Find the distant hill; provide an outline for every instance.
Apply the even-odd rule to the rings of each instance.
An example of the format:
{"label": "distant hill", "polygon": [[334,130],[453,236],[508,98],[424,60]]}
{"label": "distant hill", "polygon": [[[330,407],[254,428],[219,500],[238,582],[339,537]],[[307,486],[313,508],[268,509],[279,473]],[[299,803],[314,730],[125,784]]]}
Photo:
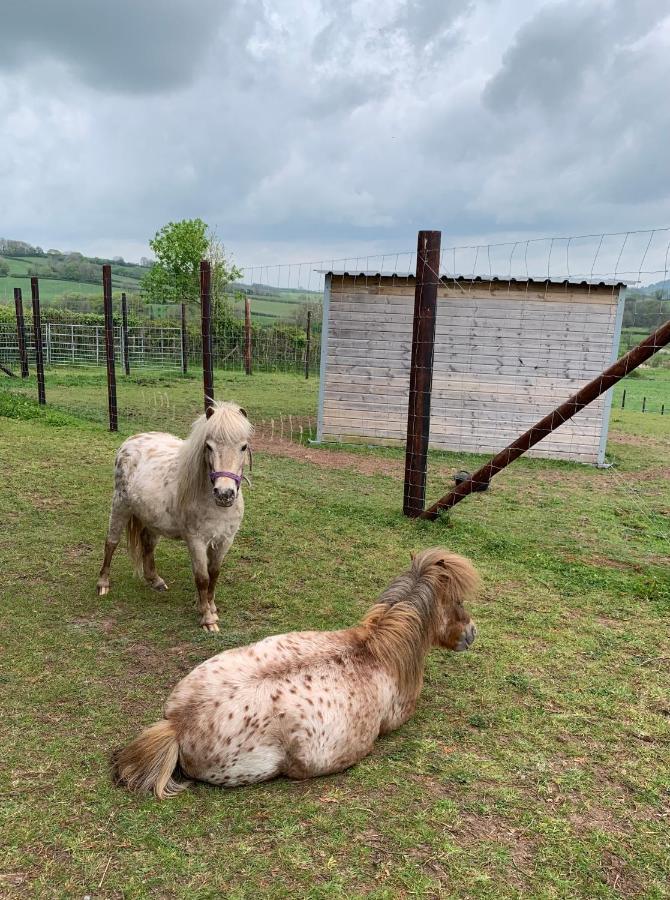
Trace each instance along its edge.
{"label": "distant hill", "polygon": [[30,276],[38,276],[40,280],[40,299],[46,305],[59,305],[79,311],[96,311],[102,299],[101,266],[107,263],[112,265],[112,285],[114,291],[139,295],[141,277],[147,268],[136,264],[126,263],[122,258],[110,259],[86,256],[77,252],[63,252],[52,249],[46,251],[22,241],[0,238],[0,277],[0,297],[4,303],[13,300],[13,288],[20,287],[25,298],[30,298]]}
{"label": "distant hill", "polygon": [[655,295],[658,291],[662,292],[663,298],[670,298],[670,280],[664,280],[643,287],[639,289],[643,293]]}
{"label": "distant hill", "polygon": [[[127,262],[120,257],[108,259],[52,249],[46,250],[23,241],[0,238],[0,303],[6,304],[13,303],[13,288],[20,287],[25,301],[30,299],[30,278],[37,275],[40,280],[40,298],[44,306],[54,306],[80,312],[102,312],[101,268],[104,263],[112,265],[112,287],[115,298],[125,291],[136,313],[157,319],[171,318],[178,313],[175,305],[145,304],[141,292],[141,279],[150,265],[150,260],[143,260],[141,264]],[[267,323],[278,320],[294,320],[297,313],[306,302],[319,303],[321,294],[298,289],[278,288],[269,285],[240,283],[233,286],[230,297],[238,314],[243,315],[244,304],[234,296],[240,292],[251,299],[252,318]]]}

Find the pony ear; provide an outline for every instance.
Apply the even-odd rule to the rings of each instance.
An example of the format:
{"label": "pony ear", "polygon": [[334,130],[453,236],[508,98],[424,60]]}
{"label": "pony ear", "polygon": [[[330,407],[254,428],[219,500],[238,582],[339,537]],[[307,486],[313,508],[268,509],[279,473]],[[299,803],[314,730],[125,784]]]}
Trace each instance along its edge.
{"label": "pony ear", "polygon": [[207,419],[208,419],[212,416],[214,412],[214,408],[212,406],[208,406],[205,413]]}
{"label": "pony ear", "polygon": [[414,561],[416,554],[416,552],[414,551],[410,551],[410,557],[411,561]]}
{"label": "pony ear", "polygon": [[240,413],[246,418],[248,418],[248,416],[247,412],[245,408],[240,407],[239,410]]}

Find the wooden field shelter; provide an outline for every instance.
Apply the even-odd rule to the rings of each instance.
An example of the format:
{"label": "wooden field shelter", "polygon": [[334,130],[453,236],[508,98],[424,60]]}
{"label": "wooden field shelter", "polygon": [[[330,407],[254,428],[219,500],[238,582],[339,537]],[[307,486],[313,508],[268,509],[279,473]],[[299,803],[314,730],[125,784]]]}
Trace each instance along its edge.
{"label": "wooden field shelter", "polygon": [[[430,448],[441,450],[480,453],[497,452],[618,358],[625,285],[617,281],[582,281],[492,277],[488,279],[443,276],[439,278],[430,411]],[[414,275],[376,272],[326,271],[317,441],[405,446],[406,437],[415,286]],[[531,453],[536,456],[604,465],[611,391],[546,437]]]}

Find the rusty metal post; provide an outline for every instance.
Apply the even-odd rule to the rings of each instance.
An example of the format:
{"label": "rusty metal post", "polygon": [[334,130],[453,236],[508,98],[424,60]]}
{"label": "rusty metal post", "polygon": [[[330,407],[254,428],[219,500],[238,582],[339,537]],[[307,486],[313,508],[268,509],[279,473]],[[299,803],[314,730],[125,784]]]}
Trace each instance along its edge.
{"label": "rusty metal post", "polygon": [[424,512],[421,517],[434,520],[442,510],[451,508],[475,490],[486,488],[492,477],[592,402],[670,342],[670,319],[624,356],[583,387],[571,397],[497,454],[486,464]]}
{"label": "rusty metal post", "polygon": [[40,405],[46,404],[45,391],[44,359],[42,337],[41,317],[39,293],[39,282],[37,277],[31,277],[31,287],[33,318],[33,328],[37,376],[38,392],[38,401]]}
{"label": "rusty metal post", "polygon": [[311,310],[307,310],[306,340],[305,361],[305,379],[309,378],[310,351],[311,345]]}
{"label": "rusty metal post", "polygon": [[410,517],[418,517],[424,510],[427,469],[427,459],[430,431],[430,415],[434,348],[440,257],[441,233],[437,231],[419,231],[418,238],[414,313],[408,407],[406,454],[404,484],[403,513]]}
{"label": "rusty metal post", "polygon": [[250,300],[248,296],[245,299],[245,336],[244,353],[245,371],[246,375],[252,375],[252,332],[251,321]]}
{"label": "rusty metal post", "polygon": [[211,415],[214,397],[211,332],[211,263],[207,260],[202,260],[200,264],[200,291],[201,313],[203,377],[204,391],[204,405],[206,416]]}
{"label": "rusty metal post", "polygon": [[182,373],[187,375],[188,365],[188,350],[187,339],[186,316],[186,305],[182,301],[181,306],[181,353]]}
{"label": "rusty metal post", "polygon": [[106,361],[108,396],[109,429],[112,433],[118,431],[118,415],[116,389],[113,318],[111,269],[111,265],[107,264],[102,266],[103,292]]}
{"label": "rusty metal post", "polygon": [[122,291],[121,298],[122,324],[122,335],[123,353],[124,371],[126,376],[130,375],[129,349],[128,334],[128,323],[127,302],[126,293]]}
{"label": "rusty metal post", "polygon": [[25,324],[22,300],[22,293],[21,288],[14,288],[14,295],[17,330],[18,345],[21,367],[21,376],[24,378],[29,376],[28,358],[25,331]]}

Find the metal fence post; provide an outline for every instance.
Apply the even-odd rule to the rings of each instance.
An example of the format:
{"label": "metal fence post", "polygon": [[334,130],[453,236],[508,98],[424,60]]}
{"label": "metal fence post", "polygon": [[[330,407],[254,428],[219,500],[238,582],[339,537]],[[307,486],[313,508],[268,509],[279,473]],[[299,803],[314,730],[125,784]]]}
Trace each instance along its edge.
{"label": "metal fence post", "polygon": [[440,258],[441,233],[437,231],[419,231],[418,238],[414,312],[407,427],[407,439],[404,484],[403,513],[411,517],[419,516],[424,511],[427,471],[427,459],[430,431],[430,417],[435,331]]}
{"label": "metal fence post", "polygon": [[127,377],[130,373],[128,337],[128,326],[127,303],[126,293],[122,291],[121,299],[122,321],[122,348],[123,352],[124,372]]}
{"label": "metal fence post", "polygon": [[214,395],[212,358],[211,323],[211,263],[207,260],[202,260],[200,264],[200,289],[202,344],[203,380],[204,390],[204,402],[205,412],[207,416],[211,415]]}
{"label": "metal fence post", "polygon": [[244,353],[245,369],[246,375],[252,375],[252,333],[251,322],[250,301],[249,297],[245,297],[245,338]]}
{"label": "metal fence post", "polygon": [[103,292],[105,327],[105,341],[107,376],[108,392],[109,429],[112,433],[118,431],[118,415],[116,389],[113,320],[112,297],[111,266],[106,263],[103,267]]}
{"label": "metal fence post", "polygon": [[31,279],[31,286],[33,317],[33,327],[37,375],[38,391],[38,402],[42,405],[46,404],[45,391],[44,360],[43,353],[41,318],[39,292],[39,282],[37,277],[33,276]]}
{"label": "metal fence post", "polygon": [[305,379],[309,378],[310,351],[311,343],[311,310],[307,310],[306,340],[305,361]]}
{"label": "metal fence post", "polygon": [[29,376],[28,358],[25,331],[25,324],[22,300],[22,293],[21,288],[14,288],[14,293],[15,307],[17,326],[17,335],[22,377],[24,378]]}
{"label": "metal fence post", "polygon": [[51,330],[51,323],[47,322],[45,325],[46,335],[46,359],[47,365],[50,365],[52,360]]}
{"label": "metal fence post", "polygon": [[182,301],[181,306],[181,357],[182,373],[187,375],[188,363],[187,329],[186,326],[186,305]]}

